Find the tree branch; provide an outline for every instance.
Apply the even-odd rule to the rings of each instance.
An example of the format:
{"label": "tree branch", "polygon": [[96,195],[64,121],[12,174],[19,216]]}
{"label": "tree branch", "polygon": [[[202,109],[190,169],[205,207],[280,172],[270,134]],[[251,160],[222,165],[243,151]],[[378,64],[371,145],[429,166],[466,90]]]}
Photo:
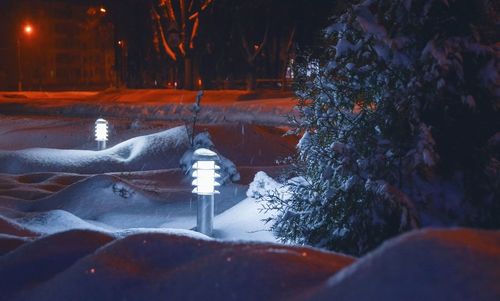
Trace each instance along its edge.
{"label": "tree branch", "polygon": [[190,44],[189,46],[192,50],[194,47],[194,40],[197,35],[199,26],[199,18],[196,18],[193,26],[190,40]]}
{"label": "tree branch", "polygon": [[160,6],[165,6],[165,8],[167,12],[167,16],[170,22],[177,23],[176,17],[174,11],[172,3],[172,0],[162,0]]}
{"label": "tree branch", "polygon": [[201,7],[200,11],[204,11],[213,1],[214,0],[207,0]]}
{"label": "tree branch", "polygon": [[264,36],[262,41],[253,54],[251,59],[252,61],[259,55],[266,43],[268,39],[268,36],[270,25],[269,19],[267,22],[265,31]]}
{"label": "tree branch", "polygon": [[194,12],[191,16],[190,14],[189,20],[194,20],[194,19],[199,17],[200,13],[206,10],[208,7],[213,1],[214,0],[207,0],[201,7],[198,11]]}
{"label": "tree branch", "polygon": [[242,46],[245,52],[247,61],[251,63],[251,59],[252,55],[249,49],[248,44],[248,43],[245,37],[242,29],[239,23],[237,23],[238,30],[240,35],[240,39],[242,44]]}
{"label": "tree branch", "polygon": [[164,49],[167,54],[172,60],[177,61],[177,59],[176,55],[169,45],[165,37],[164,30],[162,25],[160,16],[154,8],[152,8],[152,11],[153,17],[156,21],[160,35],[162,43]]}
{"label": "tree branch", "polygon": [[296,30],[297,24],[298,23],[294,23],[294,25],[289,38],[286,49],[286,53],[288,53],[289,52],[293,42]]}

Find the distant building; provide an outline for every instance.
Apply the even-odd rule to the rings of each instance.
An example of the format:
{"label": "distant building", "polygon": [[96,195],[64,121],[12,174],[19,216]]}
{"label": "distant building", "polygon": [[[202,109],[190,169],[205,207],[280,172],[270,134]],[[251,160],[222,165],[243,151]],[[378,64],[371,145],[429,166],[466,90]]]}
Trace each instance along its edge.
{"label": "distant building", "polygon": [[[9,43],[0,44],[0,89],[17,89],[20,76],[23,90],[87,90],[107,88],[116,84],[115,55],[115,47],[112,23],[108,19],[106,10],[97,5],[89,5],[85,2],[36,0],[18,0],[9,4],[2,14],[3,19],[0,23],[0,27],[4,28],[1,33],[8,37]],[[22,31],[25,24],[30,24],[34,30],[29,34]]]}

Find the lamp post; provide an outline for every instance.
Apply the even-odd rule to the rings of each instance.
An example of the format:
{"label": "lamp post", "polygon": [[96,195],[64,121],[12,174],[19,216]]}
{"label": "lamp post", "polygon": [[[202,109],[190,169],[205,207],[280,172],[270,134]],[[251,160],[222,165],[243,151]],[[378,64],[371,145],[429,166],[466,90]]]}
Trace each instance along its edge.
{"label": "lamp post", "polygon": [[219,159],[216,153],[208,149],[200,148],[194,151],[193,158],[195,162],[192,167],[193,171],[192,175],[194,179],[191,184],[195,186],[192,192],[198,194],[197,215],[197,231],[206,235],[211,236],[213,231],[214,203],[214,194],[220,193],[214,188],[221,185],[215,180],[221,176],[215,172],[221,168],[216,163]]}
{"label": "lamp post", "polygon": [[[18,34],[17,37],[17,44],[16,42],[17,48],[17,55],[18,75],[18,91],[22,91],[22,84],[23,76],[22,72],[21,55],[21,41],[20,34]],[[28,36],[30,36],[33,32],[33,28],[30,24],[26,24],[23,28],[23,33]]]}
{"label": "lamp post", "polygon": [[100,150],[104,150],[106,147],[106,142],[108,139],[108,122],[104,119],[100,118],[96,120],[95,125],[95,139],[97,142],[97,149]]}

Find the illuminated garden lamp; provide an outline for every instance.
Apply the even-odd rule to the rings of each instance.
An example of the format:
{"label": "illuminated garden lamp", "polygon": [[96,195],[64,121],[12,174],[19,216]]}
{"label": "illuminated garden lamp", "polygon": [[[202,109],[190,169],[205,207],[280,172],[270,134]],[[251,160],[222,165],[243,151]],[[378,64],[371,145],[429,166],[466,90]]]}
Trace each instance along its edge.
{"label": "illuminated garden lamp", "polygon": [[214,188],[221,185],[215,180],[221,176],[215,172],[221,168],[216,163],[219,159],[216,153],[208,149],[200,148],[194,151],[193,158],[195,162],[192,167],[193,171],[192,175],[194,179],[191,184],[195,186],[192,192],[198,194],[197,215],[197,231],[211,237],[213,229],[214,205],[214,194],[220,193]]}
{"label": "illuminated garden lamp", "polygon": [[100,118],[96,120],[95,125],[95,139],[97,142],[97,146],[98,150],[102,150],[106,148],[106,142],[108,139],[108,123],[105,119]]}

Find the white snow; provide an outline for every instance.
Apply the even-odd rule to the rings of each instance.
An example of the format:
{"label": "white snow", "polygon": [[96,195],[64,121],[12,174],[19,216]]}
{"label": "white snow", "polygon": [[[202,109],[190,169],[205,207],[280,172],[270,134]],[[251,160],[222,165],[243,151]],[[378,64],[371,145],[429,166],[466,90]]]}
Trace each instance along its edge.
{"label": "white snow", "polygon": [[[7,221],[17,228],[41,234],[51,234],[73,229],[85,229],[118,234],[157,231],[163,233],[179,233],[195,227],[196,203],[196,197],[189,195],[190,188],[176,194],[169,193],[169,200],[162,198],[163,194],[152,194],[111,175],[98,175],[86,178],[71,185],[45,198],[40,199],[26,207],[26,213],[18,212],[16,217],[7,218]],[[241,185],[227,184],[221,188],[221,194],[216,197],[216,216],[214,221],[215,237],[230,240],[246,240],[278,242],[269,231],[269,227],[262,220],[270,215],[260,212],[261,206],[253,197],[248,197],[240,201],[243,196]],[[188,201],[182,200],[182,195],[192,199]],[[256,176],[256,181],[260,181],[261,176]],[[248,190],[247,196],[254,194]],[[252,182],[249,187],[256,187]]]}
{"label": "white snow", "polygon": [[0,151],[0,172],[14,174],[54,171],[61,172],[98,173],[117,171],[128,171],[173,168],[177,167],[181,153],[189,146],[186,129],[182,126],[151,135],[137,137],[123,142],[111,148],[99,151],[35,148],[16,151]]}
{"label": "white snow", "polygon": [[385,28],[381,25],[377,23],[374,17],[368,10],[368,9],[363,8],[360,12],[356,19],[358,23],[359,23],[361,27],[366,33],[377,36],[381,38],[387,37],[387,33]]}
{"label": "white snow", "polygon": [[340,57],[347,54],[348,52],[349,51],[354,48],[354,44],[353,46],[345,37],[343,37],[339,39],[335,47],[336,52],[335,57],[336,58]]}
{"label": "white snow", "polygon": [[18,300],[155,300],[163,299],[174,300],[270,300],[295,298],[309,291],[340,269],[353,262],[353,258],[338,254],[322,252],[310,248],[288,247],[271,244],[230,243],[162,233],[140,233],[117,239],[105,233],[91,231],[73,230],[52,235],[24,245],[0,258],[0,288],[3,298]]}
{"label": "white snow", "polygon": [[282,185],[276,182],[265,173],[261,171],[256,174],[254,180],[250,185],[246,193],[247,198],[231,208],[224,212],[215,219],[214,227],[218,230],[215,237],[233,240],[249,240],[277,242],[277,240],[270,231],[270,225],[264,221],[272,216],[274,212],[268,211],[264,211],[262,206],[257,199],[259,196],[281,188]]}
{"label": "white snow", "polygon": [[85,221],[66,211],[57,209],[58,210],[51,210],[46,212],[42,212],[29,214],[29,213],[20,218],[15,219],[15,222],[34,232],[39,233],[50,234],[75,229],[84,229],[100,231],[102,230],[102,228]]}
{"label": "white snow", "polygon": [[[445,230],[427,230],[397,238],[358,261],[348,256],[301,247],[279,245],[264,220],[274,215],[272,211],[262,211],[257,198],[272,193],[287,195],[290,182],[282,184],[272,178],[278,169],[276,160],[293,152],[298,139],[281,137],[287,128],[270,128],[250,122],[286,125],[281,113],[291,108],[291,99],[254,100],[237,102],[218,97],[239,97],[244,94],[234,92],[206,93],[200,107],[200,117],[205,122],[239,121],[235,124],[200,124],[196,132],[208,131],[219,154],[232,162],[225,165],[238,171],[241,181],[234,183],[227,181],[215,199],[214,238],[193,231],[196,225],[196,196],[191,193],[191,178],[178,166],[181,158],[191,147],[185,126],[170,127],[188,116],[192,93],[169,92],[169,100],[165,100],[163,91],[128,91],[122,94],[105,93],[5,93],[0,95],[0,108],[8,108],[9,114],[17,114],[22,107],[29,113],[51,112],[71,115],[65,118],[41,116],[0,116],[0,288],[2,300],[156,300],[160,299],[255,300],[332,300],[394,299],[409,300],[498,300],[499,256],[499,231]],[[121,118],[110,119],[110,149],[93,151],[92,125],[97,111]],[[87,100],[103,97],[103,103],[92,103]],[[343,145],[331,145],[335,151],[341,151]],[[301,140],[302,145],[308,143],[306,137]],[[288,180],[300,183],[302,178]]]}
{"label": "white snow", "polygon": [[317,300],[497,300],[500,295],[500,288],[497,283],[500,278],[500,232],[463,229],[458,228],[446,230],[426,229],[409,233],[387,242],[370,254],[366,255],[356,262],[330,278],[312,299]]}
{"label": "white snow", "polygon": [[[69,149],[31,148],[16,150],[0,151],[0,177],[5,185],[0,185],[0,215],[6,223],[2,228],[5,233],[26,236],[40,236],[76,229],[97,231],[119,236],[135,233],[151,232],[192,234],[196,224],[196,196],[191,193],[190,176],[182,173],[179,163],[182,154],[189,154],[189,139],[184,125],[156,133],[131,138],[103,151]],[[261,205],[253,198],[246,196],[248,186],[230,182],[239,180],[240,176],[234,163],[220,154],[224,168],[229,176],[226,184],[220,188],[221,194],[216,196],[215,236],[220,239],[235,240],[251,240],[277,242],[262,219],[269,216],[260,212]],[[214,144],[209,138],[209,131],[225,138],[233,129],[245,138],[232,140],[237,144],[222,144],[221,148],[240,164],[249,164],[245,169],[244,179],[249,178],[248,172],[256,173],[258,169],[251,167],[252,161],[265,163],[262,168],[274,165],[276,158],[269,159],[269,153],[261,150],[284,152],[269,143],[258,145],[263,138],[276,140],[284,131],[268,131],[255,126],[238,125],[237,127],[208,127],[208,132],[200,132],[195,140],[196,147],[204,146],[202,142],[214,148]],[[40,119],[29,117],[23,126],[40,123]],[[68,130],[68,125],[52,129],[53,133]],[[288,151],[292,151],[295,141],[286,142]],[[257,176],[255,181],[262,181],[261,177]],[[21,137],[11,136],[21,141]],[[245,156],[245,151],[253,157]],[[218,141],[227,142],[219,137]],[[132,131],[137,127],[130,127]]]}

